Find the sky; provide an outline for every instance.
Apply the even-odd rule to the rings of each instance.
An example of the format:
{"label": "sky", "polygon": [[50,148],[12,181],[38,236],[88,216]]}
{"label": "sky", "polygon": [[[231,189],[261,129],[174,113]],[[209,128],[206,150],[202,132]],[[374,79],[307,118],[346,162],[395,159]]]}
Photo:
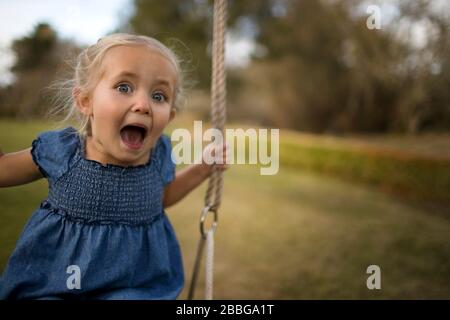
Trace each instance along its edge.
{"label": "sky", "polygon": [[[81,45],[88,45],[94,43],[101,37],[112,30],[133,11],[132,0],[66,0],[62,1],[54,0],[0,0],[0,84],[12,81],[12,76],[8,71],[14,60],[14,56],[8,48],[13,40],[29,34],[39,22],[47,22],[55,28],[61,38],[73,39],[77,43]],[[228,36],[226,58],[228,64],[238,66],[247,64],[249,60],[249,54],[253,47],[253,42]]]}
{"label": "sky", "polygon": [[97,0],[93,1],[85,0],[67,0],[63,1],[47,0],[18,0],[12,1],[4,0],[0,0],[0,42],[4,44],[9,42],[13,39],[20,37],[31,32],[36,24],[41,21],[46,21],[55,27],[62,37],[73,38],[80,44],[88,44],[94,42],[100,37],[115,27],[120,20],[120,16],[130,12],[132,0]]}

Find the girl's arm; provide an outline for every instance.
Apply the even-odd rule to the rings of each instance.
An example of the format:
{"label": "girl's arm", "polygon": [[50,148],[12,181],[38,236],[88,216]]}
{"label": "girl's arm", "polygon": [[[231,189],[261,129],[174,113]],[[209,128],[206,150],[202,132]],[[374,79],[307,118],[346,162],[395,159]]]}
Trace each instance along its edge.
{"label": "girl's arm", "polygon": [[[228,149],[226,145],[217,147],[211,154],[215,155],[215,150],[219,150],[219,157],[223,157],[223,164],[214,164],[210,165],[204,162],[200,164],[193,164],[188,166],[177,172],[174,180],[165,187],[163,203],[164,208],[168,207],[175,204],[187,195],[191,191],[198,186],[214,171],[212,169],[214,165],[220,170],[225,170],[229,167],[226,163]],[[207,148],[205,152],[209,152],[208,148]]]}
{"label": "girl's arm", "polygon": [[29,148],[18,152],[3,154],[0,149],[0,187],[7,187],[19,185],[28,183],[43,177],[38,167],[34,162],[32,158],[31,151],[31,147]]}

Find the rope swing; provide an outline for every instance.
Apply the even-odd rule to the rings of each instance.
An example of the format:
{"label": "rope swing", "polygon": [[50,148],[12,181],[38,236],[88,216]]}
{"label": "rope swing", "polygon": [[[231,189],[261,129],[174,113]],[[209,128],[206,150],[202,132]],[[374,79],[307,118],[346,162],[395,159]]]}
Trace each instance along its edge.
{"label": "rope swing", "polygon": [[[193,299],[205,243],[207,248],[206,253],[205,300],[213,300],[213,275],[214,241],[214,235],[218,222],[218,208],[220,208],[223,185],[223,173],[215,167],[209,179],[205,199],[205,204],[200,216],[200,232],[201,236],[199,240],[192,278],[188,296],[189,301]],[[212,60],[211,104],[212,126],[221,132],[223,137],[226,116],[226,81],[225,58],[225,44],[227,9],[227,0],[214,0],[213,31]],[[213,213],[213,221],[209,229],[205,231],[205,222],[206,218],[209,213]]]}

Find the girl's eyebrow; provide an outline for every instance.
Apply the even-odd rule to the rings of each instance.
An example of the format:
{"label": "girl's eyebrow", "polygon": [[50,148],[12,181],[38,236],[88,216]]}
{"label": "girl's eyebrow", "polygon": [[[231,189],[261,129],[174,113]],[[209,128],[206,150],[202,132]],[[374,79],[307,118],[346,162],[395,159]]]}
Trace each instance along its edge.
{"label": "girl's eyebrow", "polygon": [[124,77],[127,77],[137,79],[140,77],[135,73],[128,71],[123,71],[121,72],[117,75],[112,78],[115,79]]}
{"label": "girl's eyebrow", "polygon": [[170,82],[164,79],[157,79],[155,83],[155,84],[160,85],[161,85],[165,86],[171,90],[172,90],[172,86],[171,86]]}

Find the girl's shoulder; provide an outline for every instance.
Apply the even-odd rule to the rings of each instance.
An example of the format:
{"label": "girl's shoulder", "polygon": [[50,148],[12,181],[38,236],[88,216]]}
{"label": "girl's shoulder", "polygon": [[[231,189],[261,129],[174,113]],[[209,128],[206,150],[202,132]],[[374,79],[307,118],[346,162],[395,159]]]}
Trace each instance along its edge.
{"label": "girl's shoulder", "polygon": [[52,179],[56,179],[66,172],[68,170],[70,162],[76,152],[79,145],[79,135],[75,128],[69,127],[61,130],[55,130],[42,132],[38,136],[32,143],[31,153],[34,161],[38,166],[43,175],[47,178]]}

